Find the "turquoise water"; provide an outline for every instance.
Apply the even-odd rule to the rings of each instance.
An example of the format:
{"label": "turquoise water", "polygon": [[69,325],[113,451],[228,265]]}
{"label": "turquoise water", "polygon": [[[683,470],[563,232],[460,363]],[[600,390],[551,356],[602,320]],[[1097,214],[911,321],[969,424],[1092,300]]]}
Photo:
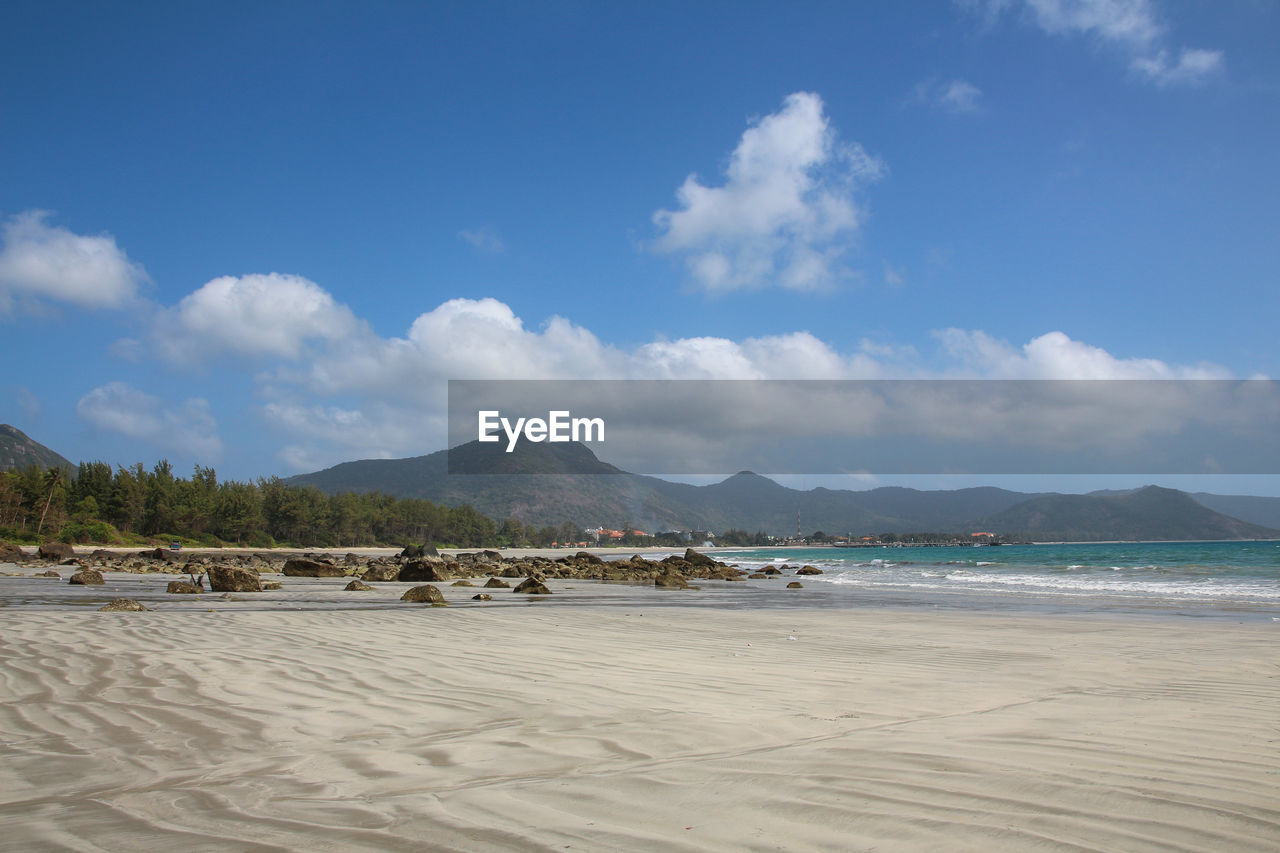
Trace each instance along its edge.
{"label": "turquoise water", "polygon": [[1270,606],[1280,611],[1280,541],[1208,542],[1029,545],[986,547],[815,548],[745,549],[722,553],[717,557],[751,570],[784,563],[812,565],[823,570],[823,574],[802,579],[808,585],[882,592],[965,593],[984,597],[1077,599],[1082,603],[1101,598],[1163,606],[1184,604]]}

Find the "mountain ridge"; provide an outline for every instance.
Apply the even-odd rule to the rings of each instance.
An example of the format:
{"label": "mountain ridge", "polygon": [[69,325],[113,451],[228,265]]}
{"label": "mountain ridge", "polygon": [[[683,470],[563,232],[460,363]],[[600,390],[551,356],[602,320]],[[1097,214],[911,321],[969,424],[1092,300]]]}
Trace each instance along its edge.
{"label": "mountain ridge", "polygon": [[448,451],[395,460],[361,460],[286,479],[289,484],[314,486],[325,492],[380,491],[400,497],[423,498],[450,505],[465,503],[498,520],[512,516],[528,524],[543,525],[571,521],[582,526],[637,527],[652,532],[671,529],[723,531],[729,527],[786,536],[795,532],[798,512],[802,533],[855,534],[989,531],[1023,538],[1063,540],[1232,539],[1280,537],[1280,528],[1248,522],[1216,510],[1185,492],[1156,486],[1086,495],[1016,492],[994,487],[925,491],[892,485],[865,491],[834,490],[821,487],[802,492],[745,470],[716,483],[699,487],[626,472],[597,459],[585,445],[525,444],[513,454],[494,453],[491,446],[471,442]]}
{"label": "mountain ridge", "polygon": [[0,471],[5,471],[25,468],[33,464],[42,469],[55,468],[75,469],[75,465],[67,459],[46,446],[32,439],[19,429],[9,424],[0,424]]}

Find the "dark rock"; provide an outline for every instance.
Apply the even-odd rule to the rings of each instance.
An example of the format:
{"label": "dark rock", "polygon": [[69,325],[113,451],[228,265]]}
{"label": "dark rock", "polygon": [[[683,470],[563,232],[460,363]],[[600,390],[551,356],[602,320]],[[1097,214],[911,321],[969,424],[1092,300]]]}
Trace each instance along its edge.
{"label": "dark rock", "polygon": [[799,589],[803,588],[803,584],[799,582],[794,581],[790,582],[786,585],[786,588],[791,589]]}
{"label": "dark rock", "polygon": [[685,561],[694,565],[707,566],[714,566],[718,564],[711,557],[697,552],[690,548],[686,550],[684,558]]}
{"label": "dark rock", "polygon": [[500,552],[492,550],[483,550],[478,556],[477,561],[496,563],[501,562],[503,558]]}
{"label": "dark rock", "polygon": [[688,589],[689,585],[687,581],[683,576],[676,572],[668,570],[655,578],[654,583],[657,588],[681,589]]}
{"label": "dark rock", "polygon": [[205,592],[203,588],[187,581],[172,581],[167,584],[166,592],[176,594],[197,594]]}
{"label": "dark rock", "polygon": [[403,582],[442,581],[452,577],[447,564],[440,560],[422,559],[416,559],[407,563],[400,569],[399,580]]}
{"label": "dark rock", "polygon": [[436,587],[428,584],[411,588],[402,595],[401,601],[416,603],[429,603],[434,605],[447,603],[439,589]]}
{"label": "dark rock", "polygon": [[767,567],[762,570],[762,574],[771,575],[777,575],[782,573],[778,568],[772,567]]}
{"label": "dark rock", "polygon": [[424,546],[420,545],[408,545],[401,551],[400,556],[407,559],[421,558],[424,553]]}
{"label": "dark rock", "polygon": [[73,574],[69,580],[69,583],[75,585],[104,585],[105,581],[102,574],[95,570],[85,570]]}
{"label": "dark rock", "polygon": [[28,559],[28,555],[19,546],[9,543],[0,543],[0,562],[20,563]]}
{"label": "dark rock", "polygon": [[142,558],[162,561],[168,563],[174,563],[179,562],[180,556],[177,552],[167,549],[158,547],[156,548],[137,552],[136,556]]}
{"label": "dark rock", "polygon": [[48,542],[39,546],[38,551],[38,555],[42,558],[49,560],[61,560],[75,557],[75,552],[72,546],[68,544],[60,542]]}
{"label": "dark rock", "polygon": [[539,595],[548,595],[552,594],[551,590],[543,584],[541,580],[534,576],[530,576],[514,588],[512,592]]}
{"label": "dark rock", "polygon": [[384,564],[380,565],[371,565],[361,576],[361,580],[368,582],[393,582],[398,580],[401,572],[401,567],[393,564]]}
{"label": "dark rock", "polygon": [[284,575],[292,577],[342,577],[347,575],[346,570],[331,563],[303,558],[292,558],[285,563],[282,571]]}
{"label": "dark rock", "polygon": [[585,551],[579,551],[574,555],[573,560],[582,561],[593,565],[597,565],[606,562],[598,556]]}
{"label": "dark rock", "polygon": [[484,585],[485,588],[510,588],[510,584],[496,577],[491,577]]}
{"label": "dark rock", "polygon": [[487,593],[480,593],[473,596],[471,600],[484,601],[492,601],[492,595]]}
{"label": "dark rock", "polygon": [[57,572],[52,570],[46,570],[48,571],[38,572],[33,577],[61,579],[61,575]]}
{"label": "dark rock", "polygon": [[263,591],[273,591],[282,589],[282,582],[278,581],[261,581],[261,587]]}
{"label": "dark rock", "polygon": [[767,574],[762,572],[756,572],[758,573],[753,573],[747,576],[750,579],[766,579],[771,576]]}
{"label": "dark rock", "polygon": [[796,575],[819,575],[823,574],[823,570],[817,568],[812,566],[806,565],[796,571]]}
{"label": "dark rock", "polygon": [[117,598],[97,609],[101,612],[146,612],[148,609],[136,600],[125,598]]}
{"label": "dark rock", "polygon": [[470,587],[475,585],[467,579],[463,579],[454,582],[451,586],[460,587]]}
{"label": "dark rock", "polygon": [[500,572],[500,576],[506,578],[515,578],[525,576],[525,570],[520,565],[508,565]]}
{"label": "dark rock", "polygon": [[353,579],[349,584],[344,587],[344,591],[372,591],[374,588],[358,579]]}
{"label": "dark rock", "polygon": [[125,555],[121,553],[105,549],[96,549],[89,554],[90,559],[95,561],[110,560],[117,560],[123,558]]}
{"label": "dark rock", "polygon": [[208,574],[211,590],[215,592],[239,592],[262,591],[263,587],[258,574],[252,570],[235,566],[218,565],[209,567]]}

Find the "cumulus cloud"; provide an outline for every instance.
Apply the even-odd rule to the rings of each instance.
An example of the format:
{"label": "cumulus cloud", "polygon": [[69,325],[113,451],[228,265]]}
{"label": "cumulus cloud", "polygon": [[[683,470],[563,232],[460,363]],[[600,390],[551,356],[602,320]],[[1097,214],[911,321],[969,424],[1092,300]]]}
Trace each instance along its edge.
{"label": "cumulus cloud", "polygon": [[272,273],[215,278],[185,297],[175,308],[160,312],[154,332],[157,341],[167,356],[179,361],[192,361],[217,353],[251,356],[273,356],[294,360],[304,355],[308,341],[333,341],[345,339],[358,332],[362,325],[348,307],[339,303],[324,289],[300,276]]}
{"label": "cumulus cloud", "polygon": [[48,224],[49,212],[35,210],[18,214],[0,226],[0,312],[10,312],[14,304],[34,306],[47,301],[67,303],[85,308],[119,308],[133,300],[140,286],[149,280],[141,266],[131,261],[110,235],[85,236]]}
{"label": "cumulus cloud", "polygon": [[[1017,346],[977,330],[946,329],[937,333],[938,355],[934,361],[912,349],[863,341],[846,350],[805,331],[736,339],[711,336],[654,340],[628,348],[613,346],[566,317],[554,316],[532,327],[506,304],[495,299],[451,299],[415,318],[402,337],[381,337],[315,283],[287,275],[217,279],[182,301],[169,318],[188,338],[198,332],[208,337],[190,344],[195,352],[226,350],[254,359],[263,420],[283,438],[277,457],[292,470],[311,470],[348,459],[415,455],[445,446],[447,427],[447,382],[459,379],[694,379],[813,380],[969,378],[986,379],[1184,379],[1229,377],[1226,371],[1209,365],[1175,366],[1155,359],[1122,358],[1054,331]],[[87,393],[76,408],[81,419],[100,428],[201,454],[213,454],[221,447],[210,409],[202,399],[171,405],[120,382]],[[775,431],[794,435],[821,425],[797,422],[802,403],[788,404],[784,392],[747,412],[731,411],[732,420],[711,444],[687,436],[671,412],[682,410],[669,398],[654,401],[649,410],[666,425],[671,452],[713,459],[728,432],[741,432],[743,441]],[[836,421],[852,431],[885,422],[884,405],[867,395],[853,400],[839,394],[823,403],[827,424]],[[934,395],[924,402],[919,423],[942,423],[934,431],[961,428],[927,406],[950,405]],[[1136,416],[1123,423],[1125,436],[1141,436],[1147,422]],[[290,312],[274,300],[283,291],[305,310]],[[1148,405],[1142,411],[1159,411],[1163,424],[1174,423],[1177,412]],[[966,416],[972,424],[987,424],[1000,414],[997,406],[990,417]],[[212,315],[203,319],[196,309],[207,304]],[[1028,412],[1030,431],[1038,408]]]}
{"label": "cumulus cloud", "polygon": [[842,143],[825,115],[822,99],[814,93],[800,92],[788,96],[779,110],[751,124],[732,153],[723,184],[708,187],[695,175],[688,176],[677,192],[678,208],[657,211],[652,218],[661,233],[653,244],[654,250],[683,258],[695,283],[712,292],[773,286],[805,291],[829,286],[846,275],[841,259],[858,230],[863,214],[855,200],[855,190],[881,176],[885,166],[855,143]]}
{"label": "cumulus cloud", "polygon": [[1130,66],[1140,78],[1159,85],[1191,84],[1201,82],[1223,67],[1223,55],[1220,51],[1190,48],[1171,51],[1167,45],[1167,28],[1161,21],[1151,0],[958,0],[964,5],[985,10],[989,22],[1009,8],[1020,7],[1024,15],[1044,32],[1054,35],[1079,35],[1097,38],[1130,54]]}
{"label": "cumulus cloud", "polygon": [[978,378],[1021,379],[1102,379],[1106,380],[1163,379],[1230,379],[1230,373],[1221,367],[1206,364],[1190,366],[1171,365],[1160,360],[1145,358],[1118,358],[1101,348],[1077,341],[1059,331],[1042,334],[1019,348],[984,332],[951,328],[934,333],[948,358],[951,373]]}
{"label": "cumulus cloud", "polygon": [[91,390],[78,401],[76,411],[78,417],[92,426],[207,459],[220,455],[222,443],[217,433],[217,425],[207,401],[199,397],[172,403],[139,390],[123,382],[113,382]]}

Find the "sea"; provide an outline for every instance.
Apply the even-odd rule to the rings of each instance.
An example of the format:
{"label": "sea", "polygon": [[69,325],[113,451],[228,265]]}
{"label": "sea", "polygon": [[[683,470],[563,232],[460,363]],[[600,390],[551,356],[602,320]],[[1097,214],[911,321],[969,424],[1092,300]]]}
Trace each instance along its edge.
{"label": "sea", "polygon": [[[895,609],[907,618],[933,611],[1041,614],[1136,618],[1266,621],[1280,626],[1280,541],[1101,543],[946,547],[802,548],[715,549],[714,557],[756,574],[772,566],[781,573],[742,581],[692,580],[697,590],[656,590],[653,584],[551,579],[551,597],[495,593],[491,602],[473,601],[474,589],[441,587],[452,607],[616,607],[639,613],[654,607]],[[410,583],[376,584],[377,593],[345,591],[347,578],[287,578],[283,590],[249,594],[170,595],[164,590],[172,575],[108,573],[106,586],[83,587],[32,576],[26,567],[0,565],[0,610],[76,610],[98,607],[116,597],[134,598],[156,611],[395,609],[411,607],[398,600]],[[642,556],[658,560],[684,549],[639,551]],[[619,549],[605,559],[630,559],[635,552]],[[796,574],[805,565],[820,570],[820,574]]]}
{"label": "sea", "polygon": [[1280,622],[1280,541],[1223,541],[1217,542],[1084,543],[938,547],[918,546],[855,548],[768,548],[721,551],[715,557],[756,572],[768,567],[811,565],[823,574],[783,579],[797,580],[829,599],[829,607],[872,603],[905,607],[1050,610],[1061,612],[1143,612],[1213,618],[1262,618]]}

